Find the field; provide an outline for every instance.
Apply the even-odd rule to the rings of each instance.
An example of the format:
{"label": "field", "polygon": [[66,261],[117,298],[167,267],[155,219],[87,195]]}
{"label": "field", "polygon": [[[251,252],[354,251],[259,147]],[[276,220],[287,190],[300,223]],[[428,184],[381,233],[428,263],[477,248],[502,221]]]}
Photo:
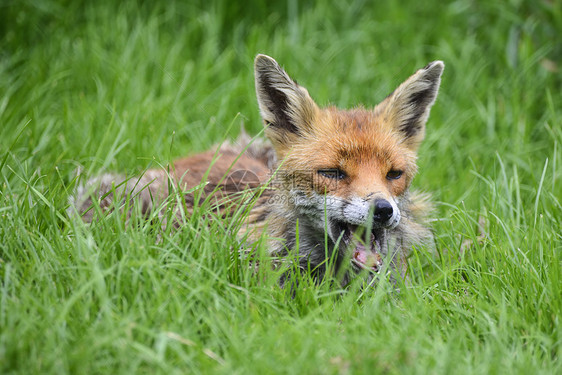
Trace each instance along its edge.
{"label": "field", "polygon": [[[362,373],[549,374],[562,373],[562,4],[560,0],[355,1],[309,2],[230,1],[142,2],[25,0],[0,4],[0,374],[132,374]],[[437,206],[433,225],[437,250],[413,249],[408,279],[396,294],[384,281],[377,289],[330,289],[328,283],[315,285],[305,278],[294,294],[278,286],[279,270],[272,268],[263,242],[254,247],[260,268],[249,257],[237,256],[238,240],[231,235],[240,221],[215,219],[204,204],[188,217],[181,231],[162,230],[157,221],[145,221],[136,214],[128,221],[116,212],[89,226],[67,215],[69,197],[77,186],[76,172],[92,177],[101,171],[116,171],[132,175],[236,137],[242,126],[254,136],[263,130],[254,94],[253,59],[258,52],[274,56],[320,105],[374,106],[417,69],[438,58],[446,63],[440,94],[431,114],[414,187],[432,193]]]}

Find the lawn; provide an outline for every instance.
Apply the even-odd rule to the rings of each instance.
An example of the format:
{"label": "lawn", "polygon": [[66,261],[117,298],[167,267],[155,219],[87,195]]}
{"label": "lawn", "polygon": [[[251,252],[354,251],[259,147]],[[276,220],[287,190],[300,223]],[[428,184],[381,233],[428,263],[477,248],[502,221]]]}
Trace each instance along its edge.
{"label": "lawn", "polygon": [[[562,2],[558,0],[357,1],[309,2],[229,1],[142,2],[25,0],[0,4],[0,374],[260,373],[452,373],[456,374],[493,373],[562,373]],[[255,258],[239,256],[237,239],[230,235],[239,221],[214,218],[205,204],[194,211],[179,231],[168,230],[135,214],[129,221],[116,212],[90,225],[67,215],[69,198],[78,183],[76,172],[92,177],[104,170],[132,175],[238,136],[242,126],[253,136],[262,130],[254,91],[253,58],[258,52],[274,56],[320,105],[374,106],[412,73],[434,59],[446,62],[440,93],[428,123],[426,139],[421,148],[415,187],[432,193],[437,208],[434,215],[435,251],[415,248],[409,260],[409,276],[397,293],[384,281],[377,289],[330,289],[328,284],[315,285],[305,278],[295,293],[278,287],[279,270],[271,268],[264,241],[255,244]]]}

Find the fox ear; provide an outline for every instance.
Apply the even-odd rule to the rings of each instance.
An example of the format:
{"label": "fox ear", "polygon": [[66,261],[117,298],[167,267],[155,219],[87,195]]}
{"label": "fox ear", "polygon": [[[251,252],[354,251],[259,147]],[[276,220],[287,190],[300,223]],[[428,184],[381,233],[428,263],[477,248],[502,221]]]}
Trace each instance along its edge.
{"label": "fox ear", "polygon": [[425,135],[425,125],[429,116],[431,107],[435,101],[438,91],[444,66],[443,61],[434,61],[418,71],[409,78],[402,84],[380,104],[383,116],[389,123],[405,137],[405,143],[411,148],[416,150]]}
{"label": "fox ear", "polygon": [[291,134],[302,135],[310,131],[318,108],[305,89],[292,80],[273,58],[259,54],[255,60],[255,83],[258,102],[262,118],[269,127],[270,136],[280,141]]}

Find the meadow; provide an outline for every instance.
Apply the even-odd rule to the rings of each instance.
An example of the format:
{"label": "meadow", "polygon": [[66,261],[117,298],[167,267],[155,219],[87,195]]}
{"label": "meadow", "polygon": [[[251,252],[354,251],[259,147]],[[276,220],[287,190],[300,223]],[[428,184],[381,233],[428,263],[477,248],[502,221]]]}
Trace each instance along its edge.
{"label": "meadow", "polygon": [[[228,1],[142,2],[27,0],[0,4],[0,374],[132,374],[363,373],[562,374],[562,2],[558,0],[355,1],[313,2]],[[431,193],[436,203],[434,218],[435,250],[414,249],[409,261],[409,275],[397,294],[385,281],[376,288],[333,289],[327,282],[317,286],[305,278],[294,294],[278,286],[279,270],[270,266],[264,240],[254,245],[254,258],[238,256],[239,243],[232,235],[240,220],[215,218],[202,204],[177,232],[135,215],[128,221],[117,211],[90,225],[68,215],[69,198],[79,182],[77,170],[90,177],[107,170],[133,175],[238,136],[243,126],[253,136],[263,131],[254,92],[253,59],[258,52],[274,56],[320,105],[373,107],[417,69],[436,59],[446,62],[440,93],[429,120],[414,187]]]}

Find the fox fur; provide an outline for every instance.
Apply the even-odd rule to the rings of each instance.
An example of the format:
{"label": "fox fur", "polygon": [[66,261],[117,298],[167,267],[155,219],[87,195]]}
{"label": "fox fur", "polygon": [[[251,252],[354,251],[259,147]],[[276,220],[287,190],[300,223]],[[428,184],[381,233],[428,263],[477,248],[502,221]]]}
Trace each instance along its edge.
{"label": "fox fur", "polygon": [[[205,196],[211,195],[221,202],[242,192],[263,187],[249,213],[246,225],[254,232],[266,231],[271,255],[297,259],[301,268],[311,270],[317,279],[325,277],[330,260],[335,262],[332,270],[340,275],[342,284],[347,284],[354,275],[363,272],[372,277],[383,270],[404,274],[406,257],[412,246],[431,243],[432,235],[426,224],[431,205],[425,195],[409,191],[410,184],[417,171],[416,161],[418,148],[424,137],[426,122],[437,95],[444,66],[441,61],[435,61],[418,70],[374,108],[338,109],[334,107],[320,108],[313,100],[306,89],[298,84],[270,56],[258,55],[255,60],[255,86],[261,116],[264,122],[266,139],[253,141],[244,133],[235,144],[226,144],[217,149],[177,160],[171,169],[149,169],[139,178],[126,179],[117,174],[106,174],[90,180],[78,189],[72,203],[86,223],[94,219],[93,200],[97,201],[101,210],[108,210],[129,197],[139,201],[143,212],[148,213],[171,193],[170,188],[174,183],[185,191],[201,188]],[[183,198],[188,209],[194,205],[194,193],[186,193]]]}

